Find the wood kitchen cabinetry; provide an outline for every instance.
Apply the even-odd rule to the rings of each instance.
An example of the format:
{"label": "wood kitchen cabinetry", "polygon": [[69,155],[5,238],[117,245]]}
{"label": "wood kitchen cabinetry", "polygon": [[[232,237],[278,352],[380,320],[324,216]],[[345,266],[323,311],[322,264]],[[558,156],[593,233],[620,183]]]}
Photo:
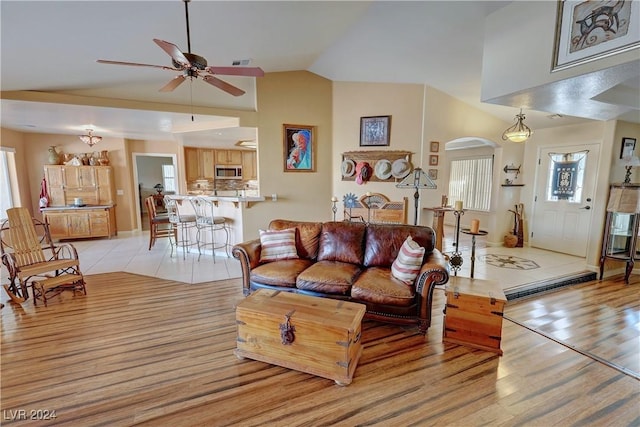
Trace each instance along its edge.
{"label": "wood kitchen cabinetry", "polygon": [[86,205],[116,205],[116,195],[113,170],[112,166],[78,166],[56,165],[45,165],[44,170],[47,187],[50,198],[49,206],[64,206],[73,204],[76,198],[81,198]]}
{"label": "wood kitchen cabinetry", "polygon": [[185,157],[186,179],[188,183],[200,179],[206,179],[213,180],[215,175],[215,150],[191,147],[184,147]]}
{"label": "wood kitchen cabinetry", "polygon": [[215,150],[215,160],[217,165],[232,165],[236,166],[242,164],[242,150]]}
{"label": "wood kitchen cabinetry", "polygon": [[242,151],[242,168],[243,180],[257,180],[257,156],[255,151]]}

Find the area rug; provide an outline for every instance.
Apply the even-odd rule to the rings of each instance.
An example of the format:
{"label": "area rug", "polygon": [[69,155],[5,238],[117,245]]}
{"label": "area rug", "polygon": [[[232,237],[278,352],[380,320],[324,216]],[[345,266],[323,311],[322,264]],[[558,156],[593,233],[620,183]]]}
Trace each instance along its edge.
{"label": "area rug", "polygon": [[504,255],[490,254],[482,255],[478,258],[490,265],[501,268],[505,268],[523,270],[530,270],[539,268],[539,265],[535,261],[522,258],[514,256]]}

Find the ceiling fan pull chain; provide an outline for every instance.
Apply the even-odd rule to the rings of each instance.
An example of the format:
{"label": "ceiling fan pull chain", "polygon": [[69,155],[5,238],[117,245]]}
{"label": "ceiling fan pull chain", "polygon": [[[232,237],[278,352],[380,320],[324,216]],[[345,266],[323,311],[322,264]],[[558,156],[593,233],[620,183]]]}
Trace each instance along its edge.
{"label": "ceiling fan pull chain", "polygon": [[191,118],[192,122],[194,122],[193,103],[193,93],[192,89],[193,87],[192,85],[193,79],[190,79],[190,84],[189,82],[190,90],[190,102],[191,114]]}

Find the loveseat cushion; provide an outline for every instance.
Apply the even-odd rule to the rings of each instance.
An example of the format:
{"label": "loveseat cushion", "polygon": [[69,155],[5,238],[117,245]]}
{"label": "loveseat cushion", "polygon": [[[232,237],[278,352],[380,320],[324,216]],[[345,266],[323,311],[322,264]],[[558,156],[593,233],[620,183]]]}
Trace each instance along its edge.
{"label": "loveseat cushion", "polygon": [[259,230],[261,245],[261,249],[260,262],[266,262],[289,259],[294,259],[299,258],[296,247],[296,231],[293,227],[288,229],[280,230]]}
{"label": "loveseat cushion", "polygon": [[364,249],[363,248],[366,227],[364,223],[341,222],[327,222],[322,225],[322,230],[320,234],[320,239],[318,257],[318,261],[336,261],[344,263],[349,263],[358,265],[362,265]]}
{"label": "loveseat cushion", "polygon": [[400,250],[397,257],[392,264],[391,271],[393,277],[409,285],[413,285],[414,282],[421,269],[425,250],[415,242],[412,240],[411,236],[408,236]]}
{"label": "loveseat cushion", "polygon": [[298,289],[328,294],[349,295],[352,285],[361,271],[358,265],[336,261],[319,261],[314,264],[302,272],[298,275],[296,286]]}
{"label": "loveseat cushion", "polygon": [[394,306],[409,306],[415,302],[415,290],[413,286],[408,286],[399,280],[393,277],[389,268],[379,267],[371,267],[364,270],[356,280],[351,289],[351,297],[355,300]]}
{"label": "loveseat cushion", "polygon": [[296,280],[299,274],[310,266],[312,262],[306,259],[290,259],[270,262],[263,264],[251,269],[250,277],[250,281],[256,283],[294,288],[296,287]]}
{"label": "loveseat cushion", "polygon": [[270,230],[282,230],[290,228],[296,228],[296,245],[297,253],[300,258],[311,259],[317,258],[320,233],[322,228],[322,223],[285,220],[281,219],[271,220],[269,227]]}
{"label": "loveseat cushion", "polygon": [[390,267],[396,258],[401,247],[407,237],[411,236],[416,243],[425,249],[425,257],[434,250],[435,235],[432,227],[403,225],[383,224],[371,224],[367,227],[365,239],[364,266],[369,267],[375,266]]}

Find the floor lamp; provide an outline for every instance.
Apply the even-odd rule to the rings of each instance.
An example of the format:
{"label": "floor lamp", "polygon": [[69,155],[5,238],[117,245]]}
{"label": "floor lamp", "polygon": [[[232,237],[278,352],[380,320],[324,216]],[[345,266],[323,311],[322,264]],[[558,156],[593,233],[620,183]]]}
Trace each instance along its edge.
{"label": "floor lamp", "polygon": [[400,183],[396,184],[396,188],[411,189],[415,189],[414,196],[415,207],[414,220],[414,225],[417,225],[419,200],[420,195],[419,192],[420,189],[435,189],[438,187],[430,177],[420,168],[415,168],[414,171],[405,177]]}

